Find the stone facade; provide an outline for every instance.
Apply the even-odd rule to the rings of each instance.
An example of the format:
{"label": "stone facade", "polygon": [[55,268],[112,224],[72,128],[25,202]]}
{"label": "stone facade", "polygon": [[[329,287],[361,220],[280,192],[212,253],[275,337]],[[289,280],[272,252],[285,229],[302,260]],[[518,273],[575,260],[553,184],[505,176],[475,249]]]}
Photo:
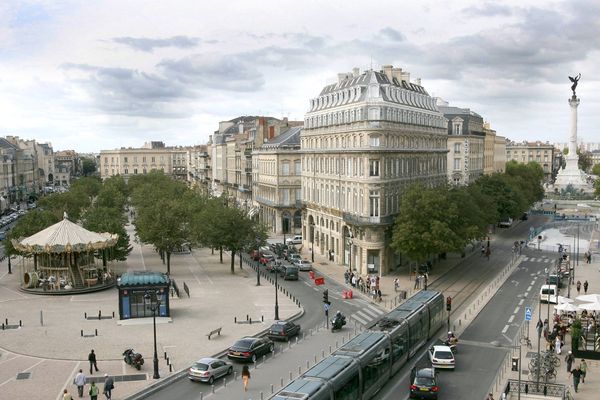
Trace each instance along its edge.
{"label": "stone facade", "polygon": [[172,148],[167,147],[161,142],[151,142],[146,144],[141,148],[125,148],[110,150],[101,150],[100,155],[100,175],[102,179],[117,175],[122,175],[126,180],[130,175],[145,174],[153,170],[161,170],[168,175],[172,175],[173,171],[173,161]]}
{"label": "stone facade", "polygon": [[303,217],[303,244],[321,254],[333,253],[336,262],[348,265],[363,274],[370,273],[385,274],[400,264],[400,257],[390,249],[391,226],[398,211],[400,197],[406,188],[417,182],[429,187],[446,183],[447,121],[437,108],[434,100],[417,81],[411,83],[409,74],[391,66],[384,66],[382,71],[367,70],[361,74],[356,68],[352,73],[339,74],[337,83],[326,86],[317,98],[311,100],[301,136],[302,170],[302,198],[306,207]]}
{"label": "stone facade", "polygon": [[552,176],[554,165],[553,165],[555,157],[554,158],[555,147],[548,142],[543,143],[539,141],[533,142],[517,142],[507,141],[506,146],[506,158],[507,162],[511,161],[515,161],[526,164],[532,161],[536,162],[541,165],[545,175],[546,182],[550,182]]}

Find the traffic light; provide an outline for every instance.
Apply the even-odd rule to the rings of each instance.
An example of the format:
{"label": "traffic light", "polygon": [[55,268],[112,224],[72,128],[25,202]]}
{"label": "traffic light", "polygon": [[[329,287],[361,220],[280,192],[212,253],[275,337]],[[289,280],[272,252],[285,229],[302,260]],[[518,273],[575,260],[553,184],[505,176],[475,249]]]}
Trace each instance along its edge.
{"label": "traffic light", "polygon": [[328,289],[325,289],[323,292],[323,302],[327,304],[329,304],[328,295]]}
{"label": "traffic light", "polygon": [[446,299],[446,309],[447,311],[451,311],[452,303],[452,299],[449,295]]}

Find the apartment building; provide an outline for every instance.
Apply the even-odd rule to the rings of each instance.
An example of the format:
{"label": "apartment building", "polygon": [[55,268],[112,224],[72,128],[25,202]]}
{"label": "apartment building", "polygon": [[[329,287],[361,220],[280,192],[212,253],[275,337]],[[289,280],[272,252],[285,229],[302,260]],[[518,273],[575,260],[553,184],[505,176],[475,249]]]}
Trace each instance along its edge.
{"label": "apartment building", "polygon": [[146,142],[142,148],[123,148],[111,150],[100,150],[100,175],[102,179],[117,175],[121,175],[127,179],[130,175],[145,174],[153,170],[160,170],[169,175],[173,175],[173,163],[174,159],[173,152],[173,148],[166,147],[163,142],[158,141]]}
{"label": "apartment building", "polygon": [[323,88],[318,97],[311,100],[301,135],[302,197],[306,208],[303,214],[303,244],[321,254],[333,253],[336,262],[345,264],[361,273],[387,273],[400,264],[400,256],[392,251],[389,245],[391,238],[390,228],[398,211],[400,197],[405,189],[417,182],[429,187],[445,184],[447,171],[447,121],[418,79],[411,83],[409,73],[387,64],[381,71],[368,70],[361,73],[356,67],[351,73],[338,74],[338,81]]}
{"label": "apartment building", "polygon": [[537,162],[542,168],[544,172],[546,182],[551,182],[553,173],[558,167],[555,163],[555,154],[556,150],[553,145],[548,142],[544,143],[540,141],[532,142],[522,141],[524,142],[516,142],[507,140],[506,145],[506,161],[515,161],[526,164],[533,161]]}

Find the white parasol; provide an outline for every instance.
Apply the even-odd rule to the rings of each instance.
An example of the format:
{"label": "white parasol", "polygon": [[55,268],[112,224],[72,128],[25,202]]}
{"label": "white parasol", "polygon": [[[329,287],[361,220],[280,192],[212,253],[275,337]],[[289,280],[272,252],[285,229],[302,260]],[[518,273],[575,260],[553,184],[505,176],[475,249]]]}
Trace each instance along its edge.
{"label": "white parasol", "polygon": [[581,295],[577,297],[576,296],[576,300],[587,302],[598,303],[600,303],[600,295],[598,294],[584,294],[586,295]]}
{"label": "white parasol", "polygon": [[560,296],[558,296],[558,304],[569,303],[575,302],[573,301],[575,300],[566,297]]}
{"label": "white parasol", "polygon": [[584,309],[590,311],[600,311],[600,302],[594,302],[592,303],[584,303],[580,305],[579,306],[580,309]]}
{"label": "white parasol", "polygon": [[569,303],[562,303],[555,306],[554,307],[556,310],[570,312],[577,312],[581,311],[581,308],[573,304]]}

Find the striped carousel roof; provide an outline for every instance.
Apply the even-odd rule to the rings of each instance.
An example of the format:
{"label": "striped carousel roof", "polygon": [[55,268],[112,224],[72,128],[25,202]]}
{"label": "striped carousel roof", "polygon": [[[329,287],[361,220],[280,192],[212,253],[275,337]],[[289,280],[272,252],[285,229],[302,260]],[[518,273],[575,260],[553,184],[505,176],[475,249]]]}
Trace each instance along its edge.
{"label": "striped carousel roof", "polygon": [[34,253],[64,253],[90,251],[101,249],[113,246],[118,239],[118,235],[109,233],[98,233],[89,231],[78,225],[68,220],[66,213],[61,221],[29,237],[11,241],[15,249],[21,252]]}

